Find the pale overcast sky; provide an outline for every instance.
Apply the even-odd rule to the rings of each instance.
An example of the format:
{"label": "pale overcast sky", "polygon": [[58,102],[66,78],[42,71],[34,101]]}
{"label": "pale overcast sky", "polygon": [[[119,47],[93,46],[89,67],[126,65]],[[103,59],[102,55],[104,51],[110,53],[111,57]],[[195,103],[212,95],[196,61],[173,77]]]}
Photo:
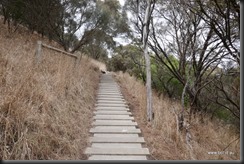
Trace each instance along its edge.
{"label": "pale overcast sky", "polygon": [[121,5],[122,7],[124,5],[125,1],[126,0],[119,0],[119,2]]}

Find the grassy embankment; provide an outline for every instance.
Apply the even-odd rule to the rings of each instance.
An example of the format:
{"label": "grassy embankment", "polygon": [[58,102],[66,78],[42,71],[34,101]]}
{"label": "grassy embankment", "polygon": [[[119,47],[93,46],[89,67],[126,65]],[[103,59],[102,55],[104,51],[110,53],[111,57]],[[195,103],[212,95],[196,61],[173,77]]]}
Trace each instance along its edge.
{"label": "grassy embankment", "polygon": [[88,143],[89,131],[91,125],[93,108],[95,103],[95,95],[99,80],[99,66],[92,63],[90,58],[82,57],[78,66],[74,67],[75,59],[68,56],[43,48],[42,51],[42,59],[39,65],[35,65],[35,52],[37,40],[41,40],[45,43],[60,48],[57,43],[51,42],[44,38],[42,38],[36,34],[30,34],[26,29],[22,28],[18,29],[15,33],[9,33],[5,25],[0,24],[0,159],[7,160],[7,159],[20,160],[24,159],[29,160],[42,159],[61,160],[72,159],[70,160],[87,159],[83,152]]}

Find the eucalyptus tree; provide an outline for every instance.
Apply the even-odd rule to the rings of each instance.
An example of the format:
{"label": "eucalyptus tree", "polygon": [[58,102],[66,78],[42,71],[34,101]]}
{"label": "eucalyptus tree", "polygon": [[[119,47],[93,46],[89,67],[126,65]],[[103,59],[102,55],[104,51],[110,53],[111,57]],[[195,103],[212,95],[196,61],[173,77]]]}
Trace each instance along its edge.
{"label": "eucalyptus tree", "polygon": [[132,29],[134,36],[134,41],[138,41],[138,40],[142,43],[142,47],[144,55],[145,60],[146,72],[146,80],[147,100],[147,118],[150,122],[153,118],[152,105],[152,101],[151,80],[151,68],[150,57],[148,51],[148,37],[150,29],[150,23],[152,18],[152,14],[155,6],[156,0],[144,0],[140,1],[138,0],[135,0],[131,1],[126,1],[125,8],[135,17],[131,17]]}

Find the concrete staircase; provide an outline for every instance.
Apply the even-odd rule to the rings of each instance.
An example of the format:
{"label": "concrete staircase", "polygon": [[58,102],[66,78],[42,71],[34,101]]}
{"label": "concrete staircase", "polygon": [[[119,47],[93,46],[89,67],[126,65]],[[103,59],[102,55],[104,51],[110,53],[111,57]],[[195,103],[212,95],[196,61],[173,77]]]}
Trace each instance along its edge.
{"label": "concrete staircase", "polygon": [[147,160],[147,155],[149,155],[149,150],[141,145],[146,142],[143,137],[140,137],[141,130],[137,128],[137,124],[134,120],[130,111],[120,91],[119,87],[110,74],[102,74],[101,79],[97,96],[97,100],[96,109],[94,113],[94,118],[93,127],[90,131],[94,136],[90,137],[91,147],[89,147],[85,150],[85,154],[89,155],[88,160]]}

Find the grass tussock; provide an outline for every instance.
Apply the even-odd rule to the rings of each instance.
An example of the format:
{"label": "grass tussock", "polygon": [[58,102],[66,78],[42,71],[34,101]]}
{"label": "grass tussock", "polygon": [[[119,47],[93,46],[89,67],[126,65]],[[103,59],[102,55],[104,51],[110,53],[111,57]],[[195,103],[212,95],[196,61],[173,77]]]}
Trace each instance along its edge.
{"label": "grass tussock", "polygon": [[[153,102],[154,120],[150,123],[147,122],[146,117],[146,90],[144,85],[128,74],[120,73],[114,75],[120,84],[123,92],[133,114],[141,129],[146,142],[145,146],[149,148],[151,155],[150,159],[155,160],[240,160],[240,143],[239,134],[237,134],[232,130],[231,126],[221,123],[217,120],[211,120],[209,116],[204,116],[203,122],[201,122],[200,116],[196,116],[190,123],[190,128],[191,140],[190,144],[192,148],[186,143],[186,134],[184,130],[180,135],[177,129],[177,113],[181,110],[181,105],[179,101],[174,101],[164,96],[158,97],[156,93],[153,93]],[[217,154],[208,154],[212,152]]]}
{"label": "grass tussock", "polygon": [[52,45],[57,47],[57,44],[39,36],[34,34],[32,35],[24,29],[20,29],[14,33],[8,33],[6,27],[1,24],[0,27],[0,160],[31,160],[42,159],[63,160],[70,159],[74,160],[79,159],[87,159],[83,152],[88,143],[89,131],[92,119],[92,112],[95,101],[95,93],[99,80],[99,68],[90,63],[88,58],[82,58],[78,66],[74,66],[75,61],[74,58],[43,48],[41,61],[39,65],[35,65],[35,55],[36,42],[40,39],[47,44]]}

